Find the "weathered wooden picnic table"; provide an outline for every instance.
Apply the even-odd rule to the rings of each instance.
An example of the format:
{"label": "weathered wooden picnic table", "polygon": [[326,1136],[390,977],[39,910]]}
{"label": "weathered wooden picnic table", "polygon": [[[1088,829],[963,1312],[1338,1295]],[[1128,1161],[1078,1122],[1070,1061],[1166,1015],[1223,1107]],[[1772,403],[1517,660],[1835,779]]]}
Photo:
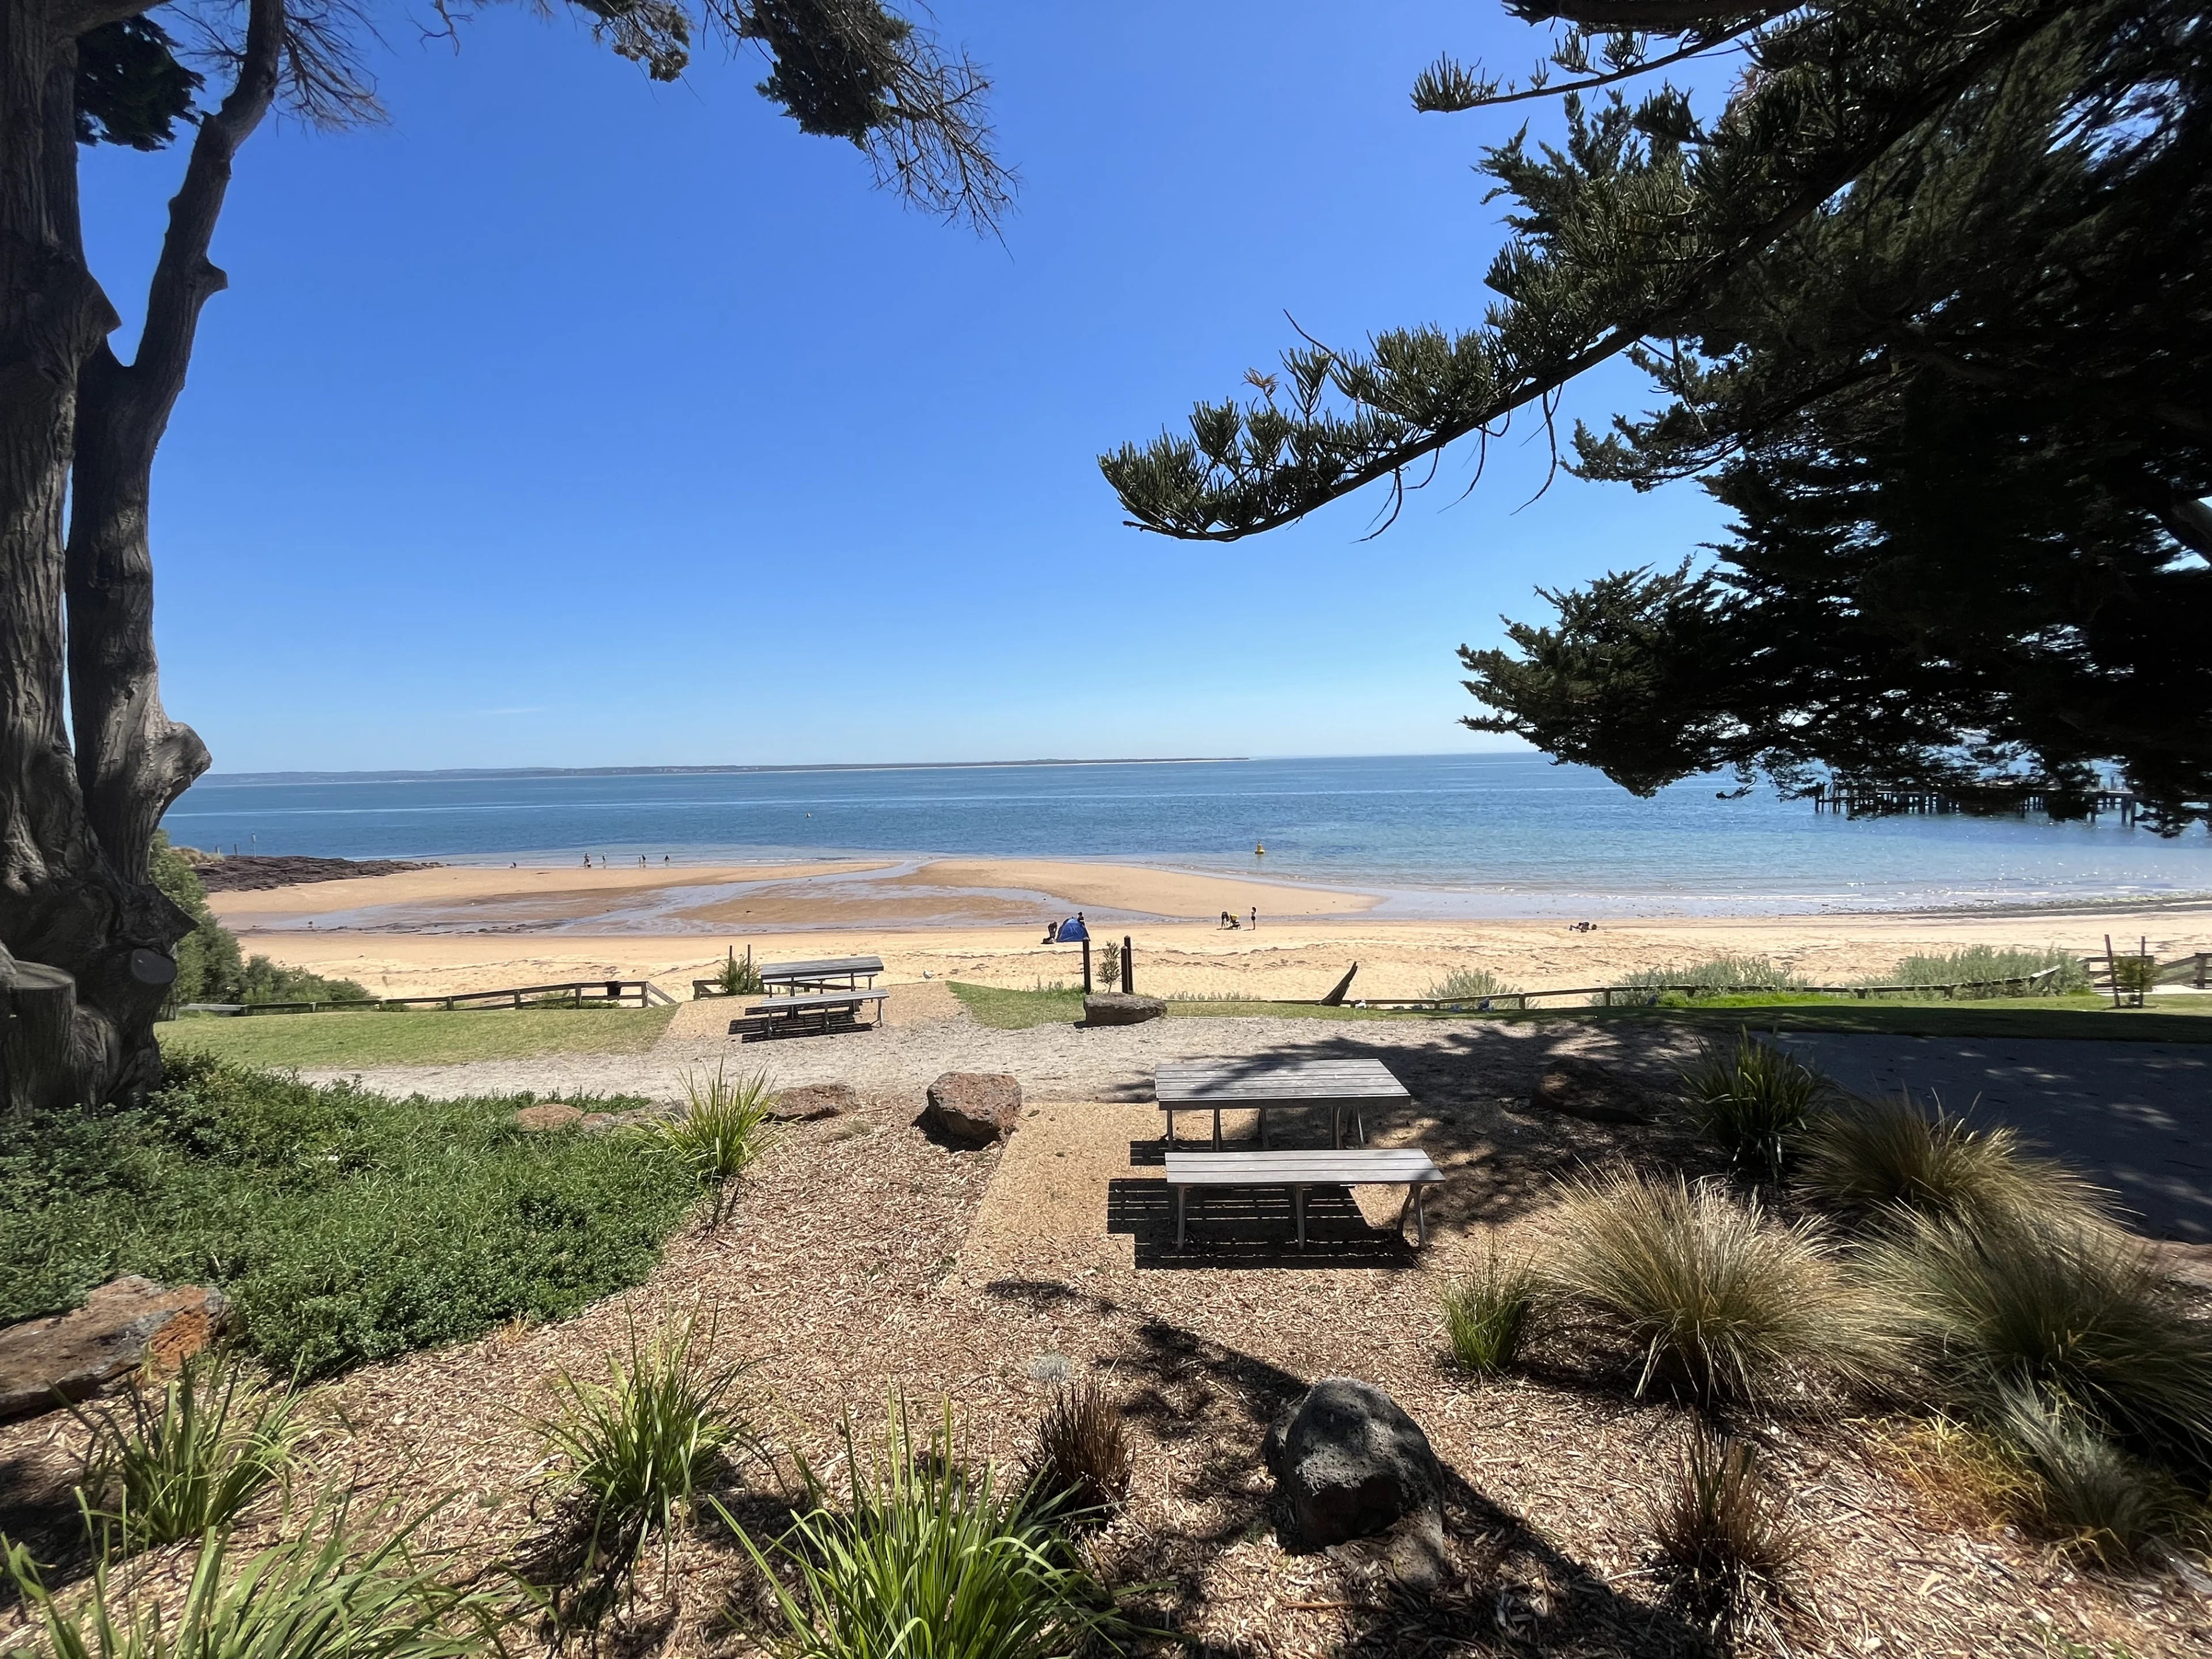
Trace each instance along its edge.
{"label": "weathered wooden picnic table", "polygon": [[1167,1139],[1175,1145],[1175,1116],[1177,1110],[1210,1109],[1213,1114],[1212,1142],[1218,1151],[1222,1146],[1221,1114],[1224,1109],[1252,1109],[1259,1112],[1261,1146],[1270,1145],[1268,1112],[1320,1106],[1330,1109],[1332,1146],[1343,1146],[1343,1114],[1351,1112],[1358,1140],[1364,1145],[1364,1111],[1367,1107],[1411,1103],[1411,1095],[1379,1060],[1334,1059],[1294,1061],[1212,1060],[1162,1063],[1156,1070],[1156,1097],[1167,1116]]}
{"label": "weathered wooden picnic table", "polygon": [[[772,997],[746,1006],[745,1018],[732,1022],[732,1032],[744,1036],[799,1034],[807,1025],[818,1026],[818,1030],[805,1034],[823,1035],[838,1030],[859,1029],[852,1023],[862,1004],[876,1003],[876,1022],[881,1022],[881,1005],[890,994],[887,990],[851,989],[803,993]],[[844,1024],[838,1024],[839,1015],[846,1016]]]}
{"label": "weathered wooden picnic table", "polygon": [[879,956],[855,957],[763,963],[757,970],[764,989],[771,992],[779,986],[793,992],[857,988],[857,982],[865,977],[872,986],[874,977],[886,971]]}
{"label": "weathered wooden picnic table", "polygon": [[1425,1192],[1427,1186],[1440,1183],[1445,1177],[1426,1152],[1418,1149],[1358,1148],[1332,1150],[1170,1152],[1165,1155],[1167,1183],[1175,1194],[1176,1249],[1184,1248],[1188,1197],[1192,1188],[1285,1187],[1291,1191],[1296,1219],[1297,1248],[1306,1247],[1305,1201],[1308,1188],[1316,1186],[1406,1183],[1408,1191],[1396,1223],[1401,1231],[1407,1207],[1415,1214],[1419,1245],[1425,1247]]}

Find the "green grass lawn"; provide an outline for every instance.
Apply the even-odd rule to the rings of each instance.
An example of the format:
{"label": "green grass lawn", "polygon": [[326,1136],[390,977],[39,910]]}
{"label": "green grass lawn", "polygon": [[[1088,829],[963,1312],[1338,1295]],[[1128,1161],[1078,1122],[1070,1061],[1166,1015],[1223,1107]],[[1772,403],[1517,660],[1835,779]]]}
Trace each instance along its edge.
{"label": "green grass lawn", "polygon": [[[280,1372],[319,1376],[398,1352],[472,1336],[510,1318],[557,1319],[646,1277],[701,1194],[696,1177],[679,1158],[639,1134],[525,1133],[510,1119],[528,1098],[394,1101],[344,1085],[320,1087],[189,1055],[173,1060],[171,1085],[141,1108],[0,1118],[0,1323],[76,1306],[87,1291],[118,1273],[220,1286],[231,1299],[242,1340]],[[269,1025],[307,1024],[311,1017],[270,1018]]]}
{"label": "green grass lawn", "polygon": [[611,1008],[326,1012],[242,1017],[192,1016],[161,1024],[156,1030],[165,1055],[192,1051],[249,1066],[319,1067],[450,1063],[560,1053],[639,1053],[653,1047],[676,1012],[672,1006],[643,1009]]}
{"label": "green grass lawn", "polygon": [[[1979,1002],[1850,1000],[1782,993],[1717,998],[1694,1004],[1637,1008],[1559,1007],[1483,1013],[1317,1006],[1310,1003],[1170,1000],[1169,1017],[1272,1017],[1337,1020],[1351,1019],[1641,1022],[1782,1030],[1838,1031],[1965,1037],[2039,1036],[2212,1042],[2212,998],[2156,997],[2148,1010],[2117,1010],[2093,995],[1994,1000]],[[1050,1023],[1074,1023],[1083,1018],[1080,991],[1017,991],[955,982],[950,988],[981,1023],[1000,1029],[1016,1030]]]}

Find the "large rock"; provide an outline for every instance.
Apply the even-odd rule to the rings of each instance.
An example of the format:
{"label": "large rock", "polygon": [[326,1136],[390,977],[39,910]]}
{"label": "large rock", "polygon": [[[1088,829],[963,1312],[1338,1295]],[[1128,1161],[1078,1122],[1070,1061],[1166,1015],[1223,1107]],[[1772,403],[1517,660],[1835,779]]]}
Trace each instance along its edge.
{"label": "large rock", "polygon": [[796,1086],[781,1091],[773,1096],[771,1116],[782,1121],[811,1121],[836,1117],[856,1110],[860,1103],[856,1091],[848,1083],[835,1082]]}
{"label": "large rock", "polygon": [[1164,999],[1129,994],[1107,993],[1085,995],[1085,1023],[1093,1025],[1124,1025],[1138,1024],[1164,1017],[1168,1006]]}
{"label": "large rock", "polygon": [[1022,1100],[1018,1079],[1008,1074],[946,1073],[928,1085],[926,1119],[937,1131],[957,1141],[981,1144],[1010,1134],[1018,1124]]}
{"label": "large rock", "polygon": [[69,1314],[27,1321],[0,1329],[0,1420],[33,1414],[84,1398],[138,1367],[167,1371],[204,1349],[219,1332],[228,1309],[220,1291],[198,1286],[166,1287],[132,1274],[117,1279],[92,1291],[82,1307]]}
{"label": "large rock", "polygon": [[1271,1424],[1262,1445],[1263,1459],[1288,1501],[1298,1531],[1306,1545],[1323,1547],[1384,1532],[1411,1516],[1424,1533],[1441,1530],[1442,1468],[1424,1432],[1387,1393],[1371,1384],[1347,1378],[1327,1378],[1319,1382]]}
{"label": "large rock", "polygon": [[1531,1092],[1529,1103],[1534,1108],[1607,1124],[1647,1124],[1654,1118],[1650,1089],[1638,1080],[1596,1062],[1570,1054],[1547,1060]]}

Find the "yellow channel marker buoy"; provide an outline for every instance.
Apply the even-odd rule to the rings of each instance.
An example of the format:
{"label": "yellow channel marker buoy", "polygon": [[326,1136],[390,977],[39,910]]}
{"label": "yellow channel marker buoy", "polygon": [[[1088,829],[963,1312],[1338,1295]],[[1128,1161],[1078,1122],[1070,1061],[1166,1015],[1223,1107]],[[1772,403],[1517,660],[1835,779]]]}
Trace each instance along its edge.
{"label": "yellow channel marker buoy", "polygon": [[1255,844],[1255,856],[1265,856],[1266,850],[1263,843]]}

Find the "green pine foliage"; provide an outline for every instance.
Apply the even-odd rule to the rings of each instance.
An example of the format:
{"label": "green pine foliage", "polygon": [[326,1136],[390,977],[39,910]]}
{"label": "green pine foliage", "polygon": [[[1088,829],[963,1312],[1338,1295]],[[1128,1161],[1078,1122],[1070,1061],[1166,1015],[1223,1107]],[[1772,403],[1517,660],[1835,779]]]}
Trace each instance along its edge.
{"label": "green pine foliage", "polygon": [[172,845],[165,831],[156,830],[151,854],[151,876],[156,888],[192,917],[195,927],[174,947],[179,972],[169,995],[173,1006],[201,1002],[259,1004],[298,1001],[372,1001],[370,993],[354,981],[328,979],[307,971],[281,967],[260,954],[244,960],[236,939],[216,920],[209,905],[205,889],[185,850]]}
{"label": "green pine foliage", "polygon": [[643,1137],[527,1134],[511,1121],[520,1099],[392,1100],[343,1085],[321,1086],[187,1055],[171,1058],[169,1085],[139,1108],[0,1119],[0,1323],[74,1307],[90,1289],[120,1273],[218,1285],[233,1300],[246,1346],[277,1372],[312,1376],[477,1334],[509,1318],[557,1319],[646,1276],[698,1196],[692,1170]]}

